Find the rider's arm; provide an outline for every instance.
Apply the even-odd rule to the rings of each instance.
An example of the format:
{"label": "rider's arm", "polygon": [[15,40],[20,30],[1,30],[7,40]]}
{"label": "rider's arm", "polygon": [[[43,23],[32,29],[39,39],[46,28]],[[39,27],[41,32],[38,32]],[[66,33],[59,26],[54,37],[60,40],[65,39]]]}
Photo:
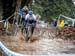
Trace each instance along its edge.
{"label": "rider's arm", "polygon": [[36,17],[33,13],[34,24],[35,23],[37,22]]}
{"label": "rider's arm", "polygon": [[29,17],[28,13],[25,17],[25,19],[26,21]]}
{"label": "rider's arm", "polygon": [[33,18],[36,22],[36,17],[33,13]]}

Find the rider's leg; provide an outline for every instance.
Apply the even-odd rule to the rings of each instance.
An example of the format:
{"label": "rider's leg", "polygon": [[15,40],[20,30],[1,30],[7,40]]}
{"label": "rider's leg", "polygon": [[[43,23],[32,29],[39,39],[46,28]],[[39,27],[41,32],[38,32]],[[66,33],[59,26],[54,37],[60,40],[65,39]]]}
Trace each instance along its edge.
{"label": "rider's leg", "polygon": [[24,24],[24,20],[23,19],[25,18],[22,18],[21,23],[22,29],[21,27],[21,32],[23,32]]}
{"label": "rider's leg", "polygon": [[27,29],[28,21],[27,23],[28,20],[29,19],[25,20],[25,30],[27,34]]}
{"label": "rider's leg", "polygon": [[22,33],[24,29],[24,22],[22,22]]}
{"label": "rider's leg", "polygon": [[21,17],[20,25],[21,24],[22,26],[22,21],[23,21]]}
{"label": "rider's leg", "polygon": [[34,19],[32,22],[32,32],[31,33],[33,34],[36,24],[36,21]]}
{"label": "rider's leg", "polygon": [[34,30],[35,27],[32,27],[32,29],[31,33],[33,34]]}

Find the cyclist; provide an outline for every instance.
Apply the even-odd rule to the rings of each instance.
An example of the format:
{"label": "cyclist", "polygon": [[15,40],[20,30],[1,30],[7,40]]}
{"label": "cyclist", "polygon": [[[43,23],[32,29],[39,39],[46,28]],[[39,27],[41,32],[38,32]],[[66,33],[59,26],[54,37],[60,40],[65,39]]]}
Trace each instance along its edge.
{"label": "cyclist", "polygon": [[[29,11],[25,18],[26,26],[29,24],[31,24],[32,25],[31,34],[33,34],[34,29],[36,25],[36,17],[33,13],[33,11]],[[27,34],[27,29],[26,32]]]}
{"label": "cyclist", "polygon": [[20,11],[19,12],[21,17],[20,22],[22,24],[24,24],[25,20],[25,17],[27,13],[28,15],[28,11],[29,11],[27,7],[28,6],[24,6],[24,8],[20,9]]}
{"label": "cyclist", "polygon": [[28,6],[24,6],[24,8],[23,8],[19,11],[21,18],[20,19],[20,23],[22,27],[22,31],[23,33],[23,29],[25,25],[25,17],[27,13],[28,15],[28,11],[29,11],[27,7]]}

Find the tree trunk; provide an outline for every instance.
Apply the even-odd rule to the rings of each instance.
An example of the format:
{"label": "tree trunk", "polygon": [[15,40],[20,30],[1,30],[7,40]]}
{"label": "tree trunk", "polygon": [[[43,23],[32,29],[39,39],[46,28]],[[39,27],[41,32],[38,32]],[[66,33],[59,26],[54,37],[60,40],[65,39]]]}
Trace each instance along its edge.
{"label": "tree trunk", "polygon": [[0,0],[0,21],[2,18],[3,10],[2,5],[2,1]]}
{"label": "tree trunk", "polygon": [[18,24],[19,17],[18,13],[20,8],[21,8],[21,1],[23,0],[17,0],[17,4],[15,12],[15,18],[17,21]]}

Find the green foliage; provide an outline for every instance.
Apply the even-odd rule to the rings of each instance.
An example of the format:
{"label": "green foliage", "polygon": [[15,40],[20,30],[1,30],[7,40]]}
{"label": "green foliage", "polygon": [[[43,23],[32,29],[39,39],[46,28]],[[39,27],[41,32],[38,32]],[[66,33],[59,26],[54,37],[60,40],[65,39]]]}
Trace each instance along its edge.
{"label": "green foliage", "polygon": [[73,6],[72,0],[36,0],[35,2],[35,6],[34,4],[33,8],[36,14],[37,13],[38,13],[42,15],[42,17],[46,17],[44,18],[48,19],[51,18],[49,19],[53,18],[52,19],[57,17],[61,14],[74,18],[73,17],[72,9],[74,5]]}

